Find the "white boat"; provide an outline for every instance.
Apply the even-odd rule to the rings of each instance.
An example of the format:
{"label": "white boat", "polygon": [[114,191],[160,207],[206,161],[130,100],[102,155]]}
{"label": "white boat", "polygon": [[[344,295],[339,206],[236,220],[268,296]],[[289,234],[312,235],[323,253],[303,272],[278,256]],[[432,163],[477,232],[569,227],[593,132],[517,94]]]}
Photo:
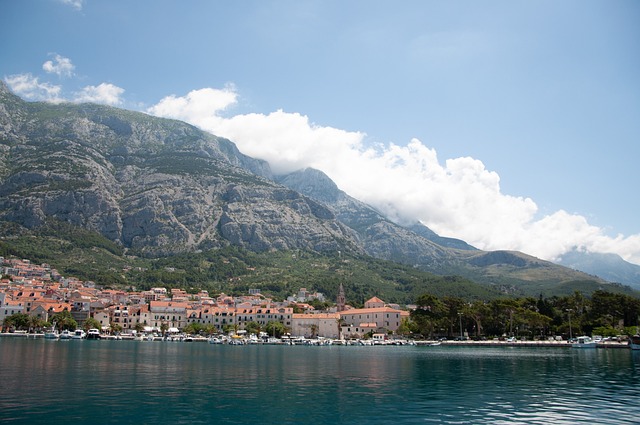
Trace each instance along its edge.
{"label": "white boat", "polygon": [[86,334],[84,330],[80,329],[76,329],[71,335],[71,339],[84,339],[86,336]]}
{"label": "white boat", "polygon": [[630,337],[629,341],[629,345],[632,350],[640,350],[640,334],[638,335],[634,335]]}
{"label": "white boat", "polygon": [[59,334],[57,330],[56,330],[53,329],[46,332],[45,331],[44,338],[47,339],[57,339],[59,338]]}
{"label": "white boat", "polygon": [[64,330],[60,333],[59,338],[61,340],[66,340],[71,339],[71,334],[68,330]]}
{"label": "white boat", "polygon": [[588,336],[579,336],[581,337],[577,337],[576,342],[573,342],[572,345],[573,348],[596,348],[597,346],[597,342],[590,337]]}
{"label": "white boat", "polygon": [[59,337],[59,333],[57,329],[56,328],[56,323],[54,322],[51,328],[45,332],[44,337],[46,339],[56,339]]}
{"label": "white boat", "polygon": [[95,328],[91,328],[93,329],[89,329],[86,335],[86,338],[89,339],[101,339],[101,335],[99,330]]}

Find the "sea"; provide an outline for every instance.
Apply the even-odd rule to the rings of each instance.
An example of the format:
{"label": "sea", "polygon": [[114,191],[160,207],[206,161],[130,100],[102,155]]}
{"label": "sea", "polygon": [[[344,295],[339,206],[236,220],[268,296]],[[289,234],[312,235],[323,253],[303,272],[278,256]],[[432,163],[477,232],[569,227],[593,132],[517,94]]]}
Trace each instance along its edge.
{"label": "sea", "polygon": [[0,424],[383,424],[640,424],[640,352],[626,349],[594,349],[501,347],[345,346],[217,345],[199,342],[50,340],[0,337]]}

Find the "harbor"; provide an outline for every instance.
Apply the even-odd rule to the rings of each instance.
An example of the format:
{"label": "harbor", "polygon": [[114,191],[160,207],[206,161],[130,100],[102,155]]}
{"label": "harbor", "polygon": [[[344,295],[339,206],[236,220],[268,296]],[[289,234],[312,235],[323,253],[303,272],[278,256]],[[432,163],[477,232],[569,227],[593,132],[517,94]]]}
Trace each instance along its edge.
{"label": "harbor", "polygon": [[454,345],[455,341],[431,347],[418,345],[326,346],[251,344],[243,345],[150,341],[58,341],[41,338],[0,338],[0,356],[3,360],[0,422],[56,425],[70,423],[122,423],[185,424],[197,423],[290,424],[305,422],[369,425],[408,423],[539,424],[581,423],[616,424],[633,423],[640,413],[638,404],[640,352],[620,349],[579,350],[499,344],[478,347],[478,342]]}
{"label": "harbor", "polygon": [[[116,335],[102,334],[99,339],[110,341],[172,342],[192,342],[207,343],[215,345],[293,345],[316,346],[407,346],[430,347],[440,346],[449,347],[466,347],[470,348],[487,347],[540,348],[570,348],[574,347],[572,342],[564,340],[510,340],[504,339],[478,340],[424,340],[402,339],[342,339],[320,338],[312,339],[301,336],[297,337],[285,336],[281,338],[275,338],[264,335],[260,337],[253,335],[248,336],[228,335],[222,335],[208,336],[179,334],[163,336],[156,334],[122,334]],[[605,349],[630,349],[629,341],[607,340],[600,340],[594,343],[594,348]],[[0,338],[14,338],[45,339],[45,333],[14,332],[12,333],[0,333]]]}

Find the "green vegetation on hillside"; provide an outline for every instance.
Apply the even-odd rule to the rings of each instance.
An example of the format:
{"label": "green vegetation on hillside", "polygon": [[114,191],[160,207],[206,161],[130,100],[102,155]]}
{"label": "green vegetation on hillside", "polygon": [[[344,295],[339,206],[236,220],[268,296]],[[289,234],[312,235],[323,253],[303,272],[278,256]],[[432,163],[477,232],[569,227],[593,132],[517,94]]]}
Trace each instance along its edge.
{"label": "green vegetation on hillside", "polygon": [[[370,257],[346,254],[300,251],[254,252],[232,246],[200,252],[150,259],[127,255],[122,247],[98,234],[64,223],[51,221],[45,226],[31,232],[11,223],[0,223],[0,255],[26,258],[37,263],[48,263],[62,274],[92,281],[106,287],[133,288],[140,290],[158,286],[170,288],[183,288],[190,292],[205,289],[213,293],[243,294],[254,288],[277,299],[283,299],[302,288],[323,293],[328,300],[335,300],[340,282],[344,286],[348,302],[358,308],[370,297],[377,296],[390,303],[409,304],[425,293],[440,297],[454,297],[470,301],[495,299],[506,296],[517,297],[533,294],[513,291],[513,287],[480,283],[458,276],[441,276],[412,267]],[[589,295],[599,288],[591,282],[567,282],[561,285],[549,285],[546,292],[536,292],[545,296],[565,296],[577,290]],[[611,285],[605,290],[638,297],[637,293],[626,287]]]}

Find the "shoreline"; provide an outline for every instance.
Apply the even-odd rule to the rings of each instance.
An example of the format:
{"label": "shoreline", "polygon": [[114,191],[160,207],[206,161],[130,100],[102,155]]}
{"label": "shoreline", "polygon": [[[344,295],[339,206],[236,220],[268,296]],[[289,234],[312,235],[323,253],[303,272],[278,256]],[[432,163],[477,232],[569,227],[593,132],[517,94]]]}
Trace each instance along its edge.
{"label": "shoreline", "polygon": [[[571,343],[567,341],[517,341],[513,342],[505,341],[476,341],[472,340],[460,341],[441,341],[441,342],[429,340],[402,340],[402,343],[396,343],[391,340],[381,344],[365,344],[375,346],[396,346],[411,345],[425,347],[445,346],[448,347],[512,347],[535,348],[573,348]],[[44,339],[44,333],[19,333],[0,333],[0,338],[13,338]],[[613,349],[630,349],[630,345],[626,342],[605,341],[596,344],[596,348]],[[139,340],[132,337],[128,338],[118,337],[110,335],[103,335],[100,339],[109,340],[121,340],[126,341]],[[210,340],[205,337],[192,337],[191,342],[207,342]],[[352,344],[346,341],[331,345],[362,345],[360,344]],[[300,344],[294,344],[282,343],[276,345],[302,345]],[[324,345],[322,344],[302,344],[305,345]],[[247,345],[262,345],[260,343]],[[162,339],[155,339],[156,342]]]}
{"label": "shoreline", "polygon": [[[462,346],[485,347],[519,347],[534,348],[538,347],[551,348],[573,348],[571,343],[567,341],[517,341],[513,342],[503,341],[442,341],[441,346]],[[630,348],[627,342],[604,341],[596,344],[596,348],[607,348],[619,349]],[[416,345],[428,345],[434,342],[424,341],[416,341]]]}

